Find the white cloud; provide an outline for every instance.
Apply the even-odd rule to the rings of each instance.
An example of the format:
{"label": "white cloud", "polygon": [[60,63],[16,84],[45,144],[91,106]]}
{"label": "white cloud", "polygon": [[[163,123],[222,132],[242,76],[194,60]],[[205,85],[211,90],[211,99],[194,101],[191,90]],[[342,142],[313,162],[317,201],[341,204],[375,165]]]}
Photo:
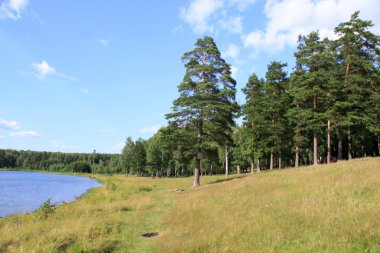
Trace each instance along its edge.
{"label": "white cloud", "polygon": [[0,134],[0,139],[4,139],[5,137],[6,136],[1,136]]}
{"label": "white cloud", "polygon": [[234,16],[229,14],[234,11],[235,7],[242,13],[249,6],[255,3],[257,0],[190,0],[190,4],[186,7],[180,8],[180,18],[191,27],[194,33],[199,34],[216,32],[221,29],[227,30],[232,33],[241,33],[243,30],[243,18],[240,16]]}
{"label": "white cloud", "polygon": [[74,150],[78,148],[77,147],[72,145],[68,145],[61,141],[52,141],[51,143],[54,148],[60,151]]}
{"label": "white cloud", "polygon": [[83,87],[79,87],[79,90],[84,93],[87,94],[90,92],[89,89]]}
{"label": "white cloud", "polygon": [[235,79],[236,79],[238,71],[239,70],[237,66],[232,65],[231,68],[231,77]]}
{"label": "white cloud", "polygon": [[226,51],[222,52],[222,57],[225,58],[237,59],[239,56],[240,51],[239,47],[234,44],[230,43],[227,48]]}
{"label": "white cloud", "polygon": [[178,25],[174,27],[171,31],[173,33],[177,33],[185,31],[184,30],[184,29],[183,25]]}
{"label": "white cloud", "polygon": [[77,79],[75,78],[59,72],[56,69],[49,65],[47,61],[44,60],[40,63],[32,63],[32,66],[36,71],[35,77],[39,79],[40,80],[45,80],[46,76],[50,75],[54,75],[71,81],[75,81]]}
{"label": "white cloud", "polygon": [[154,134],[163,126],[159,125],[155,125],[150,127],[145,127],[139,130],[140,133],[145,133]]}
{"label": "white cloud", "polygon": [[215,12],[219,10],[223,7],[224,1],[222,0],[192,0],[190,4],[187,8],[180,8],[180,18],[191,26],[191,27],[196,34],[200,34],[208,32],[213,32],[215,28],[213,24],[210,24],[210,19]]}
{"label": "white cloud", "polygon": [[0,119],[0,129],[3,130],[15,130],[19,128],[20,127],[18,123],[17,122],[12,120],[8,120]]}
{"label": "white cloud", "polygon": [[230,4],[232,5],[236,5],[239,10],[239,11],[243,11],[250,5],[254,4],[257,1],[255,0],[230,0]]}
{"label": "white cloud", "polygon": [[245,47],[252,48],[257,52],[275,53],[282,50],[287,46],[293,47],[297,44],[298,35],[302,34],[306,35],[312,31],[319,30],[321,37],[335,38],[334,29],[339,23],[349,20],[351,14],[357,10],[361,11],[360,18],[372,20],[376,24],[380,25],[380,15],[377,14],[380,7],[380,1],[376,0],[363,0],[359,1],[355,0],[267,0],[264,11],[268,21],[264,30],[255,30],[241,37]]}
{"label": "white cloud", "polygon": [[16,20],[21,18],[21,14],[22,12],[26,7],[28,3],[28,0],[8,0],[0,2],[0,19],[11,19]]}
{"label": "white cloud", "polygon": [[109,41],[105,39],[100,39],[97,41],[105,47],[108,47]]}
{"label": "white cloud", "polygon": [[111,148],[111,150],[110,148],[111,153],[121,153],[123,148],[124,148],[125,144],[126,143],[121,142],[114,144]]}
{"label": "white cloud", "polygon": [[16,132],[11,132],[9,135],[12,137],[18,137],[22,138],[33,137],[39,137],[42,135],[35,131],[14,131]]}
{"label": "white cloud", "polygon": [[231,33],[242,33],[243,29],[242,17],[238,16],[236,17],[227,17],[220,20],[219,23],[221,27],[222,28],[229,31]]}
{"label": "white cloud", "polygon": [[48,64],[44,59],[41,63],[33,63],[32,65],[33,67],[37,72],[35,76],[39,79],[42,80],[48,75],[55,74],[57,73],[55,69]]}

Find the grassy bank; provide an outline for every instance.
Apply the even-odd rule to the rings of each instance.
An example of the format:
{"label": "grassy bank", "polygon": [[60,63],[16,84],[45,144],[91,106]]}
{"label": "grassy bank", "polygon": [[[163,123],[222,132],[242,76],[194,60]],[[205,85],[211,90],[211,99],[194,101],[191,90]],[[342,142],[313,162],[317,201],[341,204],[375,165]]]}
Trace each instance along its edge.
{"label": "grassy bank", "polygon": [[162,247],[160,252],[380,252],[380,159],[363,159],[329,165],[294,169],[257,174],[219,184],[214,184],[192,191],[184,193],[182,197],[176,204],[165,223],[166,229],[164,235],[160,239]]}
{"label": "grassy bank", "polygon": [[[0,252],[177,252],[366,252],[380,252],[380,158],[356,160],[334,164],[256,174],[226,179],[222,176],[202,177],[202,187],[195,189],[190,189],[192,178],[168,179],[158,179],[117,176],[95,176],[104,186],[91,190],[76,202],[64,204],[56,208],[54,212],[45,218],[38,213],[7,217],[0,220]],[[158,236],[147,238],[140,235],[152,232],[159,232]],[[172,191],[179,188],[186,191]]]}

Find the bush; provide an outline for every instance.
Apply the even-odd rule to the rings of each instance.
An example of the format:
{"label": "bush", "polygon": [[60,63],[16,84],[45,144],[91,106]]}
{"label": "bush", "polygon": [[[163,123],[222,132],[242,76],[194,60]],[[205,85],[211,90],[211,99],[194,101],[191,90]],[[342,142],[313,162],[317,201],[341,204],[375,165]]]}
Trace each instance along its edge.
{"label": "bush", "polygon": [[82,161],[77,161],[79,162],[74,162],[70,164],[70,169],[72,172],[83,173],[92,173],[92,170],[90,164],[86,162]]}
{"label": "bush", "polygon": [[45,219],[53,213],[54,213],[55,209],[55,207],[51,204],[51,200],[49,199],[43,203],[36,211],[39,219]]}

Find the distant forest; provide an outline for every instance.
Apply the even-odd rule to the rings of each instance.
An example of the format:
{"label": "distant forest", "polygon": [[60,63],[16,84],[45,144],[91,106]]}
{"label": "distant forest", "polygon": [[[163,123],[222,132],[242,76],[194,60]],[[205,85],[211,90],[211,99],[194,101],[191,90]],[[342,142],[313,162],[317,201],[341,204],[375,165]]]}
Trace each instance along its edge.
{"label": "distant forest", "polygon": [[[380,37],[370,31],[373,22],[359,19],[359,12],[355,12],[349,21],[341,23],[335,29],[337,40],[321,39],[318,31],[299,36],[297,49],[294,53],[296,64],[291,74],[285,72],[286,63],[274,61],[269,64],[264,78],[260,78],[253,72],[242,90],[246,97],[245,104],[239,105],[236,101],[236,82],[231,75],[231,67],[223,59],[213,39],[209,37],[198,39],[193,50],[185,53],[182,58],[186,71],[182,82],[178,86],[179,97],[173,102],[172,111],[166,115],[169,124],[147,140],[128,138],[121,155],[99,154],[75,154],[6,150],[0,150],[0,167],[7,168],[34,169],[56,171],[78,171],[78,162],[91,168],[93,173],[121,173],[156,176],[177,176],[194,174],[194,187],[199,185],[199,176],[205,174],[256,171],[293,166],[327,163],[358,157],[378,156],[380,152]],[[236,120],[239,116],[242,120],[241,126],[236,125]]]}

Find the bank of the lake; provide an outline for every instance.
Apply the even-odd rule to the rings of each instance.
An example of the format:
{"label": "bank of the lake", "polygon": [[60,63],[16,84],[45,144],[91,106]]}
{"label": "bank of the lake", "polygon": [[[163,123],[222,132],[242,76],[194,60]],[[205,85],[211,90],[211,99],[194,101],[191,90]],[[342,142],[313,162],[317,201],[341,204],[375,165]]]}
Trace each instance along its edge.
{"label": "bank of the lake", "polygon": [[64,202],[68,202],[73,201],[90,189],[95,187],[99,187],[100,185],[96,180],[81,176],[80,176],[35,172],[2,170],[0,173],[0,217],[11,215],[35,211],[43,203],[48,200],[55,206]]}
{"label": "bank of the lake", "polygon": [[[159,179],[116,176],[94,175],[103,185],[90,191],[77,201],[61,205],[45,219],[41,219],[36,213],[10,217],[0,220],[0,252],[135,252],[309,252],[380,252],[380,246],[380,158],[367,158],[327,165],[322,165],[257,174],[226,178],[222,176],[202,177],[202,186],[196,189],[191,189],[192,177],[182,178]],[[154,237],[142,237],[143,233]]]}

